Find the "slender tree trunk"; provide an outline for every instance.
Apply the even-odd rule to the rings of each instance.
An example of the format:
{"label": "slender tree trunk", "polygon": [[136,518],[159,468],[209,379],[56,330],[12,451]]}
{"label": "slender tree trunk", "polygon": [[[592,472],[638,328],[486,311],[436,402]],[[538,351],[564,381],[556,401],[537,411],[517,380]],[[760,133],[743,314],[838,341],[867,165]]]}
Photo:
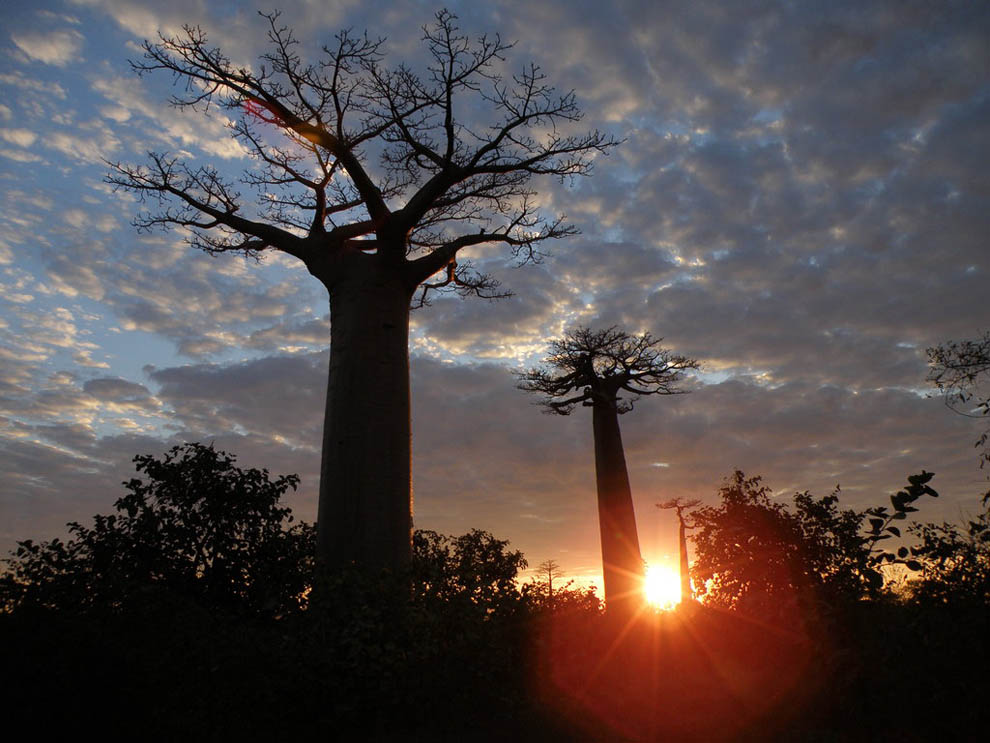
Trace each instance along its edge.
{"label": "slender tree trunk", "polygon": [[679,540],[680,562],[681,600],[681,604],[687,604],[692,598],[691,583],[690,578],[685,523],[678,513],[679,523]]}
{"label": "slender tree trunk", "polygon": [[365,568],[402,568],[410,560],[412,520],[411,435],[408,340],[410,292],[397,272],[371,256],[362,256],[347,271],[346,279],[330,285],[331,348],[322,455],[317,533],[317,560],[322,567],[339,568],[353,563]]}
{"label": "slender tree trunk", "polygon": [[630,613],[636,610],[643,601],[644,569],[640,551],[634,511],[617,414],[615,405],[597,399],[593,405],[593,424],[595,448],[596,475],[606,608],[613,612]]}

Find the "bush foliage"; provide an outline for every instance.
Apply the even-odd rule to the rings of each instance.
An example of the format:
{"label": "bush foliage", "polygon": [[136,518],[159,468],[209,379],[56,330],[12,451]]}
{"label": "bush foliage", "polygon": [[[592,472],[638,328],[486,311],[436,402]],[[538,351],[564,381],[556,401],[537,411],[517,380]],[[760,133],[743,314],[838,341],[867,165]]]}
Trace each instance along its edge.
{"label": "bush foliage", "polygon": [[937,492],[928,485],[934,474],[926,472],[908,477],[908,486],[891,497],[891,509],[881,506],[858,510],[839,508],[840,490],[818,499],[807,492],[794,494],[791,506],[772,497],[772,493],[759,476],[748,478],[739,470],[719,489],[720,504],[697,509],[689,515],[695,531],[692,537],[696,553],[692,574],[698,597],[713,606],[734,610],[767,621],[795,622],[795,617],[812,613],[814,604],[823,602],[830,606],[881,596],[885,589],[883,567],[898,564],[917,571],[921,568],[910,549],[901,546],[896,552],[883,549],[884,541],[902,537],[900,526],[894,525],[919,509],[912,504],[924,496],[937,497]]}
{"label": "bush foliage", "polygon": [[[237,468],[233,456],[191,443],[157,458],[136,457],[138,473],[110,515],[96,516],[92,526],[70,525],[70,539],[21,543],[0,580],[0,641],[8,677],[18,680],[6,698],[8,723],[57,720],[73,735],[88,727],[106,736],[141,734],[147,740],[269,740],[301,735],[354,740],[810,740],[925,739],[940,733],[949,717],[965,728],[988,724],[981,689],[990,577],[990,522],[985,512],[963,526],[922,524],[901,532],[899,524],[931,490],[929,473],[913,476],[887,507],[841,510],[838,492],[822,498],[799,492],[788,505],[774,498],[761,480],[736,473],[721,487],[718,504],[695,511],[696,580],[705,603],[659,614],[646,611],[631,625],[616,626],[593,591],[541,578],[520,584],[525,558],[505,541],[477,529],[457,537],[418,530],[409,573],[345,571],[313,577],[313,527],[296,523],[280,500],[297,478]],[[914,575],[909,592],[893,595],[879,580],[893,563]],[[917,678],[939,679],[921,704],[904,707],[900,701],[917,692]],[[912,547],[885,548],[899,537],[919,539]],[[901,709],[896,720],[874,714],[877,707]]]}
{"label": "bush foliage", "polygon": [[123,609],[135,601],[147,601],[165,592],[215,608],[242,614],[275,616],[298,607],[312,574],[313,526],[306,524],[292,525],[291,510],[279,504],[283,495],[298,484],[298,476],[288,475],[271,480],[267,470],[236,468],[235,457],[201,444],[193,443],[172,448],[161,460],[148,455],[135,457],[136,470],[147,479],[133,478],[123,484],[128,493],[116,501],[114,514],[95,516],[91,528],[75,522],[67,525],[72,538],[39,544],[29,541],[20,542],[0,585],[0,605],[9,610],[16,606],[77,610],[97,607]]}

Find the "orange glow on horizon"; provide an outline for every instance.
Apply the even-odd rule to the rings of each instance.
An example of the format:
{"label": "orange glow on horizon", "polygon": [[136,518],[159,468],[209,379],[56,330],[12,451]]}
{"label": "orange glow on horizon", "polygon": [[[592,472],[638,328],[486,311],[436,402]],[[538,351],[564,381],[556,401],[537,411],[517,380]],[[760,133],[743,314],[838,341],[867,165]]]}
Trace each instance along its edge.
{"label": "orange glow on horizon", "polygon": [[662,609],[672,609],[680,602],[681,596],[680,580],[678,572],[664,565],[647,565],[644,589],[647,602],[653,606]]}

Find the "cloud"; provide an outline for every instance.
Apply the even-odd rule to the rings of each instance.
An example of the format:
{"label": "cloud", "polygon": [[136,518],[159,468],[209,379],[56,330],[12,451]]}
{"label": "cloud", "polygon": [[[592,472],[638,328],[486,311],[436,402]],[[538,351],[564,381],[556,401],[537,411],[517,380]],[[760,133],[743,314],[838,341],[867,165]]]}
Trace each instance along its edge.
{"label": "cloud", "polygon": [[[326,390],[326,354],[301,354],[292,356],[275,356],[228,365],[204,364],[150,370],[149,378],[160,386],[158,396],[170,408],[178,425],[200,437],[210,437],[237,430],[252,432],[313,451],[318,451]],[[272,389],[273,383],[278,388],[277,394]]]}
{"label": "cloud", "polygon": [[[79,126],[71,131],[56,131],[48,135],[42,140],[42,144],[46,147],[60,153],[68,158],[79,162],[97,164],[112,156],[119,147],[121,143],[112,130],[99,124],[92,124]],[[75,133],[80,129],[84,131],[80,133]]]}
{"label": "cloud", "polygon": [[259,36],[253,12],[241,10],[213,13],[211,6],[192,0],[178,0],[166,6],[134,0],[72,0],[76,4],[100,9],[122,28],[140,40],[158,38],[159,32],[173,35],[181,33],[183,24],[198,25],[210,29],[212,39],[226,46],[234,45],[248,41],[259,41]]}
{"label": "cloud", "polygon": [[73,29],[46,32],[35,32],[11,33],[11,39],[17,48],[32,60],[61,67],[73,62],[78,61],[83,42],[83,35]]}
{"label": "cloud", "polygon": [[413,346],[425,353],[449,358],[466,357],[515,360],[531,353],[542,344],[549,326],[555,327],[569,311],[572,300],[571,292],[565,283],[555,279],[545,266],[529,266],[511,268],[501,260],[480,266],[483,271],[493,273],[504,281],[503,288],[513,292],[513,296],[495,301],[464,299],[449,294],[436,298],[432,305],[413,313],[412,326]]}
{"label": "cloud", "polygon": [[153,102],[149,101],[144,87],[137,78],[115,75],[107,77],[100,77],[92,81],[92,89],[114,105],[101,108],[102,115],[113,122],[113,126],[128,144],[128,149],[142,156],[160,142],[170,149],[196,147],[206,154],[224,159],[241,159],[248,153],[239,142],[230,137],[229,118],[214,111],[209,116],[199,111],[189,111],[172,107],[163,99]]}
{"label": "cloud", "polygon": [[[707,365],[688,395],[644,401],[621,420],[644,546],[667,533],[652,503],[675,495],[712,498],[722,476],[737,468],[764,476],[776,492],[809,488],[822,495],[840,481],[848,505],[875,504],[921,467],[936,471],[936,486],[946,495],[923,516],[955,518],[960,505],[986,488],[972,449],[975,425],[924,397],[925,347],[990,327],[986,290],[990,187],[986,172],[990,18],[979,4],[830,3],[825,8],[776,1],[752,6],[702,1],[663,8],[638,0],[615,4],[501,1],[457,7],[463,29],[517,41],[504,68],[509,75],[533,59],[561,91],[574,90],[586,115],[573,129],[598,128],[625,140],[607,157],[596,158],[593,177],[572,182],[532,181],[548,213],[565,213],[583,234],[555,244],[544,264],[515,269],[502,250],[476,251],[477,266],[496,275],[515,296],[496,303],[440,297],[412,318],[416,524],[449,532],[488,527],[537,560],[555,556],[571,574],[597,569],[597,528],[590,426],[585,410],[563,419],[542,416],[516,387],[509,370],[537,362],[550,339],[577,323],[652,331],[669,347]],[[236,60],[256,64],[265,28],[246,8],[227,20],[219,6],[184,0],[164,6],[141,0],[79,0],[87,57],[98,51],[106,60],[57,69],[40,64],[0,73],[5,204],[0,269],[5,302],[0,330],[0,434],[17,490],[1,503],[21,530],[105,510],[111,499],[105,484],[128,475],[127,458],[184,439],[216,440],[254,463],[305,476],[298,503],[313,517],[330,320],[324,288],[284,255],[257,266],[230,255],[211,259],[181,245],[181,235],[137,234],[127,225],[140,205],[100,184],[103,156],[139,160],[147,149],[167,149],[236,177],[245,163],[219,117],[168,107],[168,78],[127,75],[123,59],[136,54],[94,23],[108,20],[137,40],[199,22]],[[418,27],[430,17],[422,8],[383,2],[320,4],[288,2],[282,20],[298,29],[306,53],[343,25],[389,36],[390,62],[423,63]],[[145,378],[135,365],[156,365]]]}
{"label": "cloud", "polygon": [[75,364],[84,367],[93,368],[110,369],[110,364],[104,361],[99,361],[95,360],[91,357],[92,352],[88,350],[84,350],[76,353],[72,357]]}
{"label": "cloud", "polygon": [[28,77],[19,71],[0,73],[0,84],[13,86],[35,94],[41,94],[53,97],[57,99],[64,100],[67,96],[67,91],[59,82],[50,82]]}
{"label": "cloud", "polygon": [[[260,266],[240,256],[210,257],[174,242],[142,238],[140,247],[115,245],[115,241],[95,234],[117,229],[117,221],[108,215],[80,210],[67,210],[59,249],[44,249],[41,254],[46,268],[46,285],[68,299],[84,297],[101,302],[123,330],[158,334],[172,341],[180,353],[196,358],[222,354],[239,347],[267,350],[309,344],[324,348],[330,340],[327,325],[314,320],[311,309],[318,287],[316,283],[278,266]],[[80,230],[92,239],[79,240]]]}
{"label": "cloud", "polygon": [[118,378],[107,378],[94,379],[86,381],[83,386],[84,392],[100,400],[116,402],[132,402],[142,400],[150,397],[150,393],[146,386]]}
{"label": "cloud", "polygon": [[30,147],[37,138],[37,134],[33,131],[27,129],[20,128],[16,129],[0,129],[0,138],[12,144],[22,147]]}
{"label": "cloud", "polygon": [[320,348],[328,346],[330,335],[330,327],[329,314],[321,318],[314,318],[307,320],[285,322],[263,328],[252,332],[245,342],[246,347],[267,351],[284,351],[291,348]]}
{"label": "cloud", "polygon": [[11,150],[3,148],[0,151],[0,156],[4,157],[15,162],[26,163],[42,162],[45,160],[41,156],[21,150]]}

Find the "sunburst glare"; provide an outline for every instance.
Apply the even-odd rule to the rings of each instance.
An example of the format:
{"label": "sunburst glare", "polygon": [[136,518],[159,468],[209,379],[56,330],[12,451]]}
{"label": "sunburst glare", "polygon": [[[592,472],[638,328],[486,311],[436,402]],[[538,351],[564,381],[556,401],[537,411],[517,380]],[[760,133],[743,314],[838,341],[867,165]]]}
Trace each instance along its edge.
{"label": "sunburst glare", "polygon": [[678,573],[668,567],[661,565],[648,565],[646,573],[644,589],[646,598],[649,604],[660,609],[673,609],[680,601],[680,582]]}

